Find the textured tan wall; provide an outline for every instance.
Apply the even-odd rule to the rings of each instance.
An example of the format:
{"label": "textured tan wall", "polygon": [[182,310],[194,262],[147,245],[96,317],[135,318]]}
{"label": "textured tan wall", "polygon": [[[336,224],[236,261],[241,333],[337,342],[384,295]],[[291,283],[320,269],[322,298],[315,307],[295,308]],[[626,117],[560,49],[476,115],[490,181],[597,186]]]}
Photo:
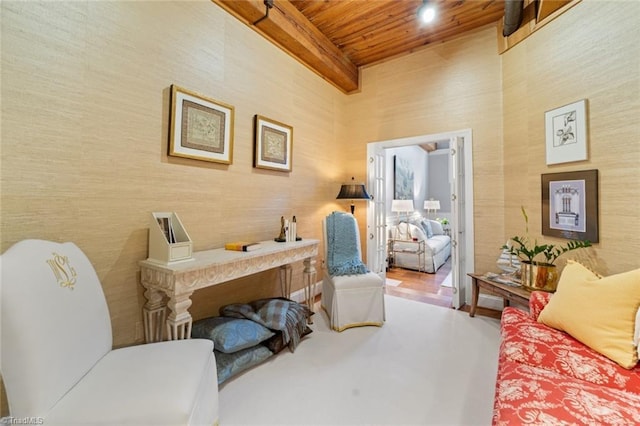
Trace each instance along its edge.
{"label": "textured tan wall", "polygon": [[501,62],[496,50],[496,28],[491,26],[453,41],[428,47],[413,54],[364,69],[362,73],[362,93],[349,96],[345,113],[352,125],[348,129],[348,168],[365,173],[366,143],[472,128],[474,166],[475,234],[476,268],[481,271],[494,266],[504,234],[503,222],[502,120]]}
{"label": "textured tan wall", "polygon": [[[637,19],[640,12],[640,2],[597,2],[583,1],[503,55],[504,126],[505,202],[506,237],[523,234],[525,228],[520,209],[521,204],[528,210],[530,237],[553,243],[562,243],[567,241],[541,235],[541,195],[540,174],[595,169],[599,170],[599,211],[600,243],[591,249],[565,254],[558,265],[572,257],[588,262],[601,273],[610,274],[640,267],[640,238],[640,216],[637,211],[637,201],[640,197],[640,30]],[[581,99],[587,99],[589,160],[585,161],[546,166],[544,112]]]}
{"label": "textured tan wall", "polygon": [[[523,228],[518,206],[525,205],[532,217],[532,232],[539,233],[539,175],[546,172],[598,168],[600,173],[601,242],[591,255],[606,273],[638,267],[640,221],[634,203],[640,196],[639,34],[633,18],[640,12],[638,2],[583,2],[502,56],[497,55],[494,27],[363,70],[361,93],[347,97],[209,2],[196,2],[48,2],[2,2],[2,91],[1,250],[26,237],[76,242],[92,260],[103,283],[112,318],[116,346],[140,342],[142,294],[136,261],[146,258],[148,212],[176,210],[192,237],[196,251],[216,247],[231,239],[270,239],[278,232],[280,215],[297,215],[302,236],[320,238],[320,219],[330,211],[348,206],[334,201],[340,183],[353,175],[360,181],[366,176],[365,155],[368,142],[469,128],[473,129],[475,189],[476,269],[492,269],[500,243]],[[168,87],[174,83],[236,106],[234,163],[229,166],[167,157]],[[544,160],[544,111],[583,98],[589,99],[590,161],[546,168]],[[294,170],[290,175],[252,169],[252,117],[258,113],[294,126]],[[191,311],[197,319],[222,304],[274,292],[275,272],[270,271],[253,280],[243,280],[196,293]],[[362,226],[367,217],[361,204],[356,212]]]}
{"label": "textured tan wall", "polygon": [[[334,201],[343,177],[342,157],[337,153],[344,95],[209,1],[194,2],[2,2],[2,251],[23,238],[39,238],[74,242],[82,248],[94,264],[101,279],[111,313],[116,346],[142,341],[142,297],[137,261],[147,258],[147,230],[150,211],[176,211],[193,239],[195,251],[218,247],[231,239],[266,240],[279,234],[280,216],[297,216],[300,236],[320,239],[322,216],[332,210],[344,207]],[[172,83],[235,106],[235,134],[233,164],[229,166],[167,156],[169,88]],[[289,174],[252,168],[253,114],[260,114],[293,126],[293,172]],[[273,294],[279,287],[273,270],[253,279],[195,293],[191,312],[195,318],[216,313],[219,305]],[[302,286],[301,263],[294,271],[294,290]]]}

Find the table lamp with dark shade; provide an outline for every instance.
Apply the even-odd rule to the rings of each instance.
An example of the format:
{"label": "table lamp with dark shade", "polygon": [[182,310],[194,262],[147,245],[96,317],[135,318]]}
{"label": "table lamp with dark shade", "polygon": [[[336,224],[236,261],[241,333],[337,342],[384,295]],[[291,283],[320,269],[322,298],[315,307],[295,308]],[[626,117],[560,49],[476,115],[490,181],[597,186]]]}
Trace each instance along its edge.
{"label": "table lamp with dark shade", "polygon": [[350,199],[351,201],[350,210],[351,208],[351,214],[354,214],[355,210],[355,206],[353,201],[357,199],[363,199],[370,200],[371,198],[367,192],[363,183],[355,183],[354,178],[353,176],[350,183],[342,185],[339,193],[335,199]]}

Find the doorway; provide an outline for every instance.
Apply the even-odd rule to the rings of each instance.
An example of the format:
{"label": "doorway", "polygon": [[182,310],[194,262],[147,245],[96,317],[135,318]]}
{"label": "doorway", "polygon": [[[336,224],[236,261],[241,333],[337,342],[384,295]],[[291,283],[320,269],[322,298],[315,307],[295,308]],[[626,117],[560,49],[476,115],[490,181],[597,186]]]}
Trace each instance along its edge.
{"label": "doorway", "polygon": [[451,257],[434,273],[427,273],[410,269],[406,269],[392,266],[387,270],[386,279],[386,294],[448,308],[452,307],[453,290],[451,283],[452,279],[451,268]]}
{"label": "doorway", "polygon": [[367,261],[369,268],[384,277],[386,273],[387,245],[386,198],[386,179],[385,166],[387,149],[407,146],[428,144],[444,140],[450,140],[450,166],[451,206],[452,285],[453,291],[452,306],[457,309],[470,301],[470,281],[466,274],[474,271],[473,199],[472,133],[470,129],[375,142],[367,144],[367,183],[373,198],[367,213]]}

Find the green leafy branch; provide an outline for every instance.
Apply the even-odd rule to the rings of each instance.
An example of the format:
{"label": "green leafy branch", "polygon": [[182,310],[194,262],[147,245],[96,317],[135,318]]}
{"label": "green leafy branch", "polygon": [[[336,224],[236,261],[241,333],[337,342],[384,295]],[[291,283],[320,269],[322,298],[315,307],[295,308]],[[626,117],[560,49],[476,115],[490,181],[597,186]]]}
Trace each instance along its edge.
{"label": "green leafy branch", "polygon": [[[510,255],[515,256],[522,260],[533,262],[540,254],[545,258],[545,263],[553,265],[557,258],[566,252],[582,248],[592,247],[591,241],[585,240],[573,240],[568,242],[565,246],[550,244],[539,245],[535,239],[532,246],[527,237],[514,236],[510,239],[516,244],[511,245],[505,244],[501,248],[507,251]],[[525,221],[526,234],[528,235],[529,231],[528,224],[528,216],[524,207],[520,207]]]}

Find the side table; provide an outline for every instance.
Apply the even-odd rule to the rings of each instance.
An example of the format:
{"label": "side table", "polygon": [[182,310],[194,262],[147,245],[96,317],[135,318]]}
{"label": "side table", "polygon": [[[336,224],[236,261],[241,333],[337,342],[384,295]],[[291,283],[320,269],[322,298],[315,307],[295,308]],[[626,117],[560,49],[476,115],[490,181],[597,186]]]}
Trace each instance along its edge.
{"label": "side table", "polygon": [[395,259],[395,253],[402,253],[417,255],[418,272],[425,272],[425,260],[424,256],[425,248],[425,242],[416,240],[407,240],[389,239],[389,257],[393,262]]}
{"label": "side table", "polygon": [[484,275],[472,273],[467,274],[472,278],[472,302],[469,315],[474,318],[476,311],[480,288],[492,294],[502,297],[503,301],[504,307],[510,306],[511,302],[527,307],[528,306],[531,293],[522,287],[518,287],[505,284],[494,281]]}

